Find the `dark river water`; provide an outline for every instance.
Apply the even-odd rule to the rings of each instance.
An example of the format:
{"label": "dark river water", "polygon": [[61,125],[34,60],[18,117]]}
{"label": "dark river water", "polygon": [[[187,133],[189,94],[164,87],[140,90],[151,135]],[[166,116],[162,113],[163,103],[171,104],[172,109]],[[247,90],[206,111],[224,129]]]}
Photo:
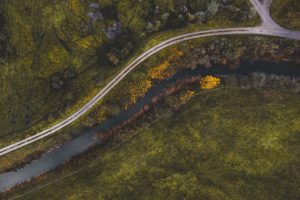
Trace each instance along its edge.
{"label": "dark river water", "polygon": [[246,75],[253,72],[259,72],[267,74],[286,75],[286,76],[299,77],[300,75],[300,65],[285,63],[252,62],[251,62],[243,62],[237,70],[229,70],[227,67],[219,66],[207,69],[199,67],[197,70],[184,70],[176,74],[171,78],[163,81],[155,85],[147,92],[145,96],[129,109],[106,121],[97,127],[91,128],[80,136],[69,141],[53,151],[45,154],[40,158],[34,160],[22,168],[14,171],[11,171],[0,174],[0,191],[3,191],[27,180],[29,180],[38,175],[52,170],[66,162],[73,157],[82,153],[92,146],[100,142],[96,138],[96,134],[100,131],[106,130],[125,121],[142,108],[146,104],[151,103],[151,99],[162,91],[168,85],[175,82],[180,79],[190,76],[202,75],[206,75],[210,74],[215,75],[232,75],[236,74],[241,75]]}

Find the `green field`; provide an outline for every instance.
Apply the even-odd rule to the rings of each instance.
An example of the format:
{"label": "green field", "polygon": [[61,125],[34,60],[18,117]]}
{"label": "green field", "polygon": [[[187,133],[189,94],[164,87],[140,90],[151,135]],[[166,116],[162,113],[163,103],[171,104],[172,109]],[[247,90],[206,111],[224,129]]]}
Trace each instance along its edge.
{"label": "green field", "polygon": [[271,14],[274,19],[282,26],[289,29],[296,30],[300,30],[300,2],[297,0],[274,0],[272,5]]}
{"label": "green field", "polygon": [[[58,171],[40,178],[28,187],[18,190],[4,198],[25,194],[20,199],[133,199],[245,199],[267,200],[286,199],[299,199],[299,149],[300,111],[299,96],[272,90],[247,90],[225,88],[205,93],[197,92],[192,99],[178,109],[171,109],[170,99],[177,96],[168,97],[162,105],[156,114],[142,119],[132,128],[119,132],[111,141],[111,148],[99,149],[91,153],[87,157],[72,162],[67,166]],[[79,172],[74,175],[62,178],[79,168]],[[116,144],[127,139],[131,140],[120,146]],[[53,181],[48,185],[43,185]]]}

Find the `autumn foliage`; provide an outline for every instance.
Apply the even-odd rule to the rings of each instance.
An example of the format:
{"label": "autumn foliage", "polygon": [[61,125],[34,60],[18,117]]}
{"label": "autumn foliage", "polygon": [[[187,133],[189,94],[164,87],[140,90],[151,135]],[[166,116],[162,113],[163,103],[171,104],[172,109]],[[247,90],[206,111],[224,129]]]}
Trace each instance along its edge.
{"label": "autumn foliage", "polygon": [[219,78],[212,76],[208,75],[210,76],[206,76],[202,78],[201,77],[200,83],[201,89],[206,90],[212,89],[218,87],[220,84],[221,83],[220,78]]}
{"label": "autumn foliage", "polygon": [[148,71],[148,75],[151,79],[155,79],[162,80],[171,76],[176,73],[176,60],[184,55],[183,51],[176,49],[178,48],[172,48],[170,52],[171,55],[167,56],[166,60],[157,66],[152,68]]}
{"label": "autumn foliage", "polygon": [[84,13],[84,9],[82,5],[81,4],[80,0],[69,0],[68,5],[69,9],[72,11],[75,16],[80,16]]}
{"label": "autumn foliage", "polygon": [[149,75],[151,79],[157,79],[161,80],[165,78],[164,77],[166,71],[170,65],[170,62],[168,61],[164,61],[164,62],[157,66],[149,70],[148,75]]}
{"label": "autumn foliage", "polygon": [[147,80],[144,80],[138,84],[132,84],[129,86],[130,100],[131,103],[137,103],[135,102],[139,99],[138,98],[145,96],[144,95],[152,85],[151,81]]}
{"label": "autumn foliage", "polygon": [[180,96],[180,100],[182,103],[186,103],[195,93],[195,91],[187,90],[189,91],[187,91]]}

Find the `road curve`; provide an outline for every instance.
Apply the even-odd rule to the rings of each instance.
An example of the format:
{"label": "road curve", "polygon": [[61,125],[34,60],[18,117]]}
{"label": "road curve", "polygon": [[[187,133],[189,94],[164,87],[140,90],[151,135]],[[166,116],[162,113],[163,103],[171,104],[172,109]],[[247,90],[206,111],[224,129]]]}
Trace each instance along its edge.
{"label": "road curve", "polygon": [[1,149],[0,150],[0,156],[1,156],[37,141],[46,137],[53,134],[58,131],[75,121],[82,116],[87,112],[100,100],[110,91],[128,74],[140,64],[148,58],[154,54],[170,46],[184,41],[200,38],[212,36],[233,35],[255,35],[276,36],[291,39],[300,40],[300,32],[292,31],[284,29],[277,25],[271,18],[268,10],[271,4],[272,0],[268,0],[268,6],[259,2],[259,0],[250,0],[254,7],[256,9],[262,20],[262,25],[258,27],[227,28],[194,32],[185,34],[168,39],[153,47],[148,50],[142,54],[126,67],[117,75],[95,96],[85,105],[70,116],[63,120],[57,124],[41,132],[15,143]]}

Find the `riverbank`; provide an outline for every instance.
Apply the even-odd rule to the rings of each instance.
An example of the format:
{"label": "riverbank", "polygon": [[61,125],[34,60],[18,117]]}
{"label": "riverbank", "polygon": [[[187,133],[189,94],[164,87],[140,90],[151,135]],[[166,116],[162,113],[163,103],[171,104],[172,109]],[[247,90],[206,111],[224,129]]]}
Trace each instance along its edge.
{"label": "riverbank", "polygon": [[[237,0],[215,4],[217,10],[210,15],[205,14],[196,17],[197,11],[184,6],[184,14],[174,1],[157,3],[148,0],[143,3],[135,2],[107,2],[96,6],[90,2],[76,0],[58,1],[52,2],[36,0],[26,3],[20,0],[13,2],[1,1],[0,18],[1,31],[0,36],[0,63],[2,71],[0,78],[0,92],[7,95],[0,95],[0,147],[4,147],[14,142],[34,134],[55,124],[76,111],[91,99],[119,72],[129,63],[148,49],[169,38],[190,32],[225,27],[252,26],[259,24],[258,15],[250,9],[253,5],[247,0],[243,0],[243,4]],[[123,16],[119,19],[112,19],[105,15],[100,15],[105,10],[110,10],[116,16]],[[106,34],[112,34],[114,28],[113,24],[118,25],[118,34],[112,38]],[[206,10],[210,2],[203,2],[200,10]],[[104,18],[92,20],[91,16],[100,16]],[[161,8],[155,12],[151,10],[157,6]],[[171,12],[176,16],[170,17]],[[137,9],[130,10],[131,6]],[[31,10],[29,15],[27,9]],[[10,55],[7,59],[6,54]]]}
{"label": "riverbank", "polygon": [[[22,166],[24,159],[29,162],[33,151],[35,159],[45,152],[55,150],[54,146],[58,146],[64,143],[80,133],[78,130],[86,130],[93,125],[101,123],[106,119],[110,118],[117,115],[123,110],[129,107],[135,103],[137,99],[142,97],[146,93],[150,86],[158,82],[171,76],[178,71],[190,68],[196,68],[198,64],[209,68],[216,65],[225,65],[231,68],[237,68],[242,59],[261,60],[286,61],[291,62],[300,63],[299,50],[299,43],[283,39],[259,37],[241,36],[237,37],[214,37],[203,40],[195,40],[192,42],[187,42],[168,48],[146,61],[141,67],[131,74],[106,97],[103,102],[99,102],[99,105],[88,115],[79,120],[80,121],[51,137],[24,148],[22,150],[11,153],[10,156],[5,156],[0,158],[0,171],[7,171],[15,167],[18,162],[17,166]],[[160,67],[167,61],[169,64],[166,69]]]}
{"label": "riverbank", "polygon": [[[112,119],[107,121],[99,128],[93,128],[84,135],[74,139],[56,150],[47,154],[46,155],[21,169],[16,171],[1,175],[0,179],[6,179],[18,183],[24,179],[26,182],[33,177],[40,174],[43,174],[47,171],[54,169],[60,165],[67,162],[72,158],[98,143],[94,138],[95,131],[101,130],[98,136],[102,141],[102,145],[108,139],[117,131],[126,125],[131,123],[147,111],[149,110],[152,104],[156,104],[164,98],[177,92],[187,85],[197,82],[198,88],[200,88],[199,81],[201,77],[210,74],[215,75],[219,74],[223,84],[224,84],[228,87],[239,87],[249,89],[260,89],[279,90],[292,92],[296,94],[300,92],[300,68],[294,65],[287,65],[273,64],[273,68],[268,67],[266,63],[245,64],[244,63],[240,68],[233,70],[229,70],[226,68],[221,66],[208,69],[204,67],[200,68],[197,70],[186,70],[176,74],[171,79],[163,81],[152,88],[147,92],[145,96],[126,112],[120,113],[118,117]],[[188,100],[189,96],[193,94],[193,89],[181,101]],[[291,77],[280,75],[274,75],[284,73],[291,76]],[[262,72],[267,72],[271,74],[267,75]],[[172,83],[172,87],[168,85]],[[51,160],[50,164],[47,160]],[[253,71],[257,73],[250,73]],[[177,102],[179,105],[181,102]],[[8,181],[6,184],[10,184]]]}
{"label": "riverbank", "polygon": [[[231,198],[236,194],[242,199],[280,199],[288,189],[288,196],[292,198],[295,194],[293,188],[297,187],[295,171],[288,169],[294,169],[297,163],[293,155],[297,146],[295,142],[296,132],[299,128],[299,95],[292,94],[272,89],[248,89],[228,88],[202,93],[196,92],[191,99],[174,110],[174,98],[179,100],[185,91],[199,89],[198,83],[166,99],[152,112],[140,118],[130,126],[121,129],[110,139],[105,147],[98,146],[84,156],[72,161],[59,169],[44,176],[22,189],[18,189],[4,197],[4,199],[21,194],[31,193],[21,198],[26,199],[38,198],[42,194],[44,199],[86,198],[90,199],[101,198],[114,198],[133,199],[142,197],[146,198],[150,191],[160,191],[155,193],[155,199],[168,199],[167,194],[177,195],[208,196],[215,195],[219,198]],[[171,191],[170,187],[158,184],[170,180],[177,186]],[[180,190],[176,187],[182,187],[188,182],[190,192]],[[205,180],[212,181],[222,188],[209,184]],[[76,175],[64,177],[77,170]],[[289,173],[282,173],[282,170],[289,170]],[[41,186],[40,190],[29,192]],[[244,192],[250,190],[254,192]]]}
{"label": "riverbank", "polygon": [[[190,74],[198,74],[199,72],[186,71],[188,73],[180,73],[168,80],[166,80],[150,89],[147,93],[145,97],[132,107],[118,116],[107,121],[100,126],[91,128],[91,129],[81,136],[73,139],[54,150],[45,154],[39,159],[35,160],[31,163],[20,168],[15,171],[11,171],[0,175],[0,187],[3,189],[7,188],[10,184],[20,186],[22,182],[27,183],[37,178],[42,174],[68,162],[71,158],[76,159],[77,156],[81,157],[81,153],[93,147],[94,145],[99,144],[99,141],[95,139],[97,130],[102,130],[104,136],[100,144],[105,143],[104,137],[108,140],[113,132],[135,120],[139,116],[141,115],[150,108],[150,104],[156,104],[165,96],[171,95],[179,90],[186,85],[191,84],[199,80],[200,76],[194,77],[187,77],[182,80],[181,78]],[[167,86],[170,84],[176,84],[173,86]],[[179,79],[179,83],[175,81]],[[165,85],[168,87],[164,89]]]}

